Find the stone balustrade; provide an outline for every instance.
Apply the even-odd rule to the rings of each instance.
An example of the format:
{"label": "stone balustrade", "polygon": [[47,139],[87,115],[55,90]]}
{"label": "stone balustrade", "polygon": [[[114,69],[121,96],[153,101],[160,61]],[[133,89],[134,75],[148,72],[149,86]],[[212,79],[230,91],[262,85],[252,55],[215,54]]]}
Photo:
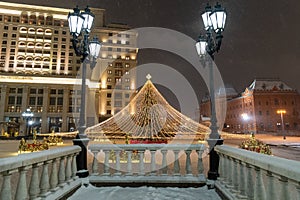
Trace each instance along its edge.
{"label": "stone balustrade", "polygon": [[120,185],[128,183],[132,184],[149,185],[177,184],[186,185],[190,184],[197,185],[204,185],[206,181],[203,171],[203,167],[202,156],[205,146],[201,144],[194,144],[190,145],[182,144],[133,144],[119,145],[115,144],[111,145],[105,144],[95,144],[89,146],[89,150],[93,153],[92,172],[89,178],[91,183],[95,185]]}
{"label": "stone balustrade", "polygon": [[215,149],[220,157],[220,168],[219,170],[220,176],[216,182],[216,188],[228,199],[245,199],[264,200],[268,199],[277,200],[300,199],[300,162],[253,152],[224,145],[220,146],[216,146]]}
{"label": "stone balustrade", "polygon": [[71,191],[77,188],[81,185],[81,182],[76,175],[77,170],[76,167],[76,156],[81,150],[81,148],[77,146],[69,146],[71,147],[66,147],[43,151],[39,152],[22,154],[16,157],[4,158],[0,159],[0,185],[1,187],[0,200],[7,200],[40,199],[59,199]]}

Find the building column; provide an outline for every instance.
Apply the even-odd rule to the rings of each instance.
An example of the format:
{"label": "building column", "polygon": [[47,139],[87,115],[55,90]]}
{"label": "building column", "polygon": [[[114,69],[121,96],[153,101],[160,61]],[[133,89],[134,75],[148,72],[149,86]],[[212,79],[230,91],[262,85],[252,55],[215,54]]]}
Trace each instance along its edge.
{"label": "building column", "polygon": [[4,106],[3,107],[3,109],[0,109],[0,121],[4,121],[4,114],[7,108],[6,100],[7,94],[7,85],[3,85],[1,86],[1,90],[0,105]]}
{"label": "building column", "polygon": [[[24,86],[23,88],[22,99],[21,112],[27,111],[26,110],[28,107],[28,98],[29,100],[28,92],[29,88],[28,86]],[[26,125],[27,121],[21,117],[20,124],[20,136],[24,136],[27,135],[26,130]]]}
{"label": "building column", "polygon": [[48,116],[48,106],[49,102],[48,104],[49,98],[49,87],[44,87],[43,90],[44,91],[43,94],[43,110],[42,115],[41,132],[44,133],[48,133],[49,131],[49,127],[48,118],[47,114]]}
{"label": "building column", "polygon": [[63,93],[63,103],[62,120],[62,125],[61,130],[62,128],[61,132],[66,132],[70,131],[68,129],[68,122],[67,117],[69,106],[69,88],[65,87]]}

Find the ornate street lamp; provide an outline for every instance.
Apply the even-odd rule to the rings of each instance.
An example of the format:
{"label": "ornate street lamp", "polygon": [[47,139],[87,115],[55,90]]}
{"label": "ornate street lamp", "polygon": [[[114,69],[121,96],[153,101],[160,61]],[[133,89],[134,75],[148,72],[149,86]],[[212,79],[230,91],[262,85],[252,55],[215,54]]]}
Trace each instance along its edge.
{"label": "ornate street lamp", "polygon": [[26,126],[25,131],[25,135],[29,136],[30,131],[29,133],[28,130],[29,132],[28,126],[29,128],[29,121],[34,115],[30,108],[27,108],[26,111],[25,111],[21,114],[22,116],[25,120],[26,125],[25,128]]}
{"label": "ornate street lamp", "polygon": [[204,27],[206,31],[206,36],[200,36],[196,44],[196,49],[201,61],[205,65],[207,61],[209,65],[209,87],[210,93],[211,115],[211,124],[210,126],[211,132],[209,136],[208,142],[210,149],[210,159],[208,175],[208,179],[216,180],[218,176],[219,158],[218,154],[214,150],[214,146],[223,144],[223,139],[221,139],[218,130],[216,113],[215,102],[214,80],[213,67],[214,53],[219,51],[221,46],[222,38],[223,38],[222,33],[224,31],[226,19],[226,13],[225,9],[220,6],[222,5],[216,4],[213,9],[208,3],[204,11],[201,16],[203,21]]}
{"label": "ornate street lamp", "polygon": [[73,36],[72,41],[72,45],[74,49],[77,56],[82,56],[81,60],[83,64],[82,69],[82,73],[81,96],[80,115],[78,127],[78,133],[73,141],[73,145],[78,145],[83,149],[77,157],[77,175],[80,177],[88,177],[87,162],[87,151],[86,147],[89,141],[85,133],[86,126],[85,113],[85,109],[86,105],[85,101],[86,97],[86,67],[89,63],[92,70],[96,65],[96,61],[100,51],[101,45],[96,36],[93,40],[89,41],[89,37],[94,20],[94,16],[88,7],[82,12],[76,6],[73,13],[69,13],[68,18],[70,33]]}
{"label": "ornate street lamp", "polygon": [[281,124],[283,136],[284,141],[286,138],[284,127],[283,113],[284,114],[286,114],[286,110],[282,109],[278,110],[277,109],[277,114],[280,114],[281,120]]}

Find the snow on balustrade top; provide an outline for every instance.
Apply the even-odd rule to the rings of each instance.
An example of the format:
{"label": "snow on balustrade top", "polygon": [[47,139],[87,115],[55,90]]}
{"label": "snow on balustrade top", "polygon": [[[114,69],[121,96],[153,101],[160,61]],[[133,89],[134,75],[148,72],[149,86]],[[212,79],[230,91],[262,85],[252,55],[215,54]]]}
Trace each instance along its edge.
{"label": "snow on balustrade top", "polygon": [[130,102],[129,104],[116,114],[110,118],[94,126],[87,128],[86,133],[90,138],[99,138],[104,136],[111,137],[119,137],[123,138],[130,137],[130,139],[164,139],[176,136],[192,137],[200,139],[204,139],[209,132],[209,128],[192,120],[178,111],[169,104],[159,92],[150,80],[151,76],[147,75],[147,81],[141,89]]}

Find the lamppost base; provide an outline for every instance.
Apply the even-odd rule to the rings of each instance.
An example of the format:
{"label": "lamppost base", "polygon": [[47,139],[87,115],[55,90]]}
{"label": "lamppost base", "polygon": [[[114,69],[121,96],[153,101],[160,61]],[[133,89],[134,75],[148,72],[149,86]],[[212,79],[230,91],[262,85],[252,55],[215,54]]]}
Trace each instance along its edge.
{"label": "lamppost base", "polygon": [[215,150],[214,149],[215,146],[218,145],[222,145],[223,143],[223,139],[207,139],[207,140],[209,147],[210,150],[209,155],[209,169],[207,177],[210,180],[217,180],[217,179],[219,176],[218,170],[219,168],[219,156]]}
{"label": "lamppost base", "polygon": [[89,140],[85,134],[78,134],[76,137],[76,139],[73,139],[73,145],[77,145],[81,147],[81,151],[80,152],[76,157],[77,169],[77,173],[75,174],[81,178],[87,177],[89,174],[88,170],[87,169],[87,146],[89,142]]}

